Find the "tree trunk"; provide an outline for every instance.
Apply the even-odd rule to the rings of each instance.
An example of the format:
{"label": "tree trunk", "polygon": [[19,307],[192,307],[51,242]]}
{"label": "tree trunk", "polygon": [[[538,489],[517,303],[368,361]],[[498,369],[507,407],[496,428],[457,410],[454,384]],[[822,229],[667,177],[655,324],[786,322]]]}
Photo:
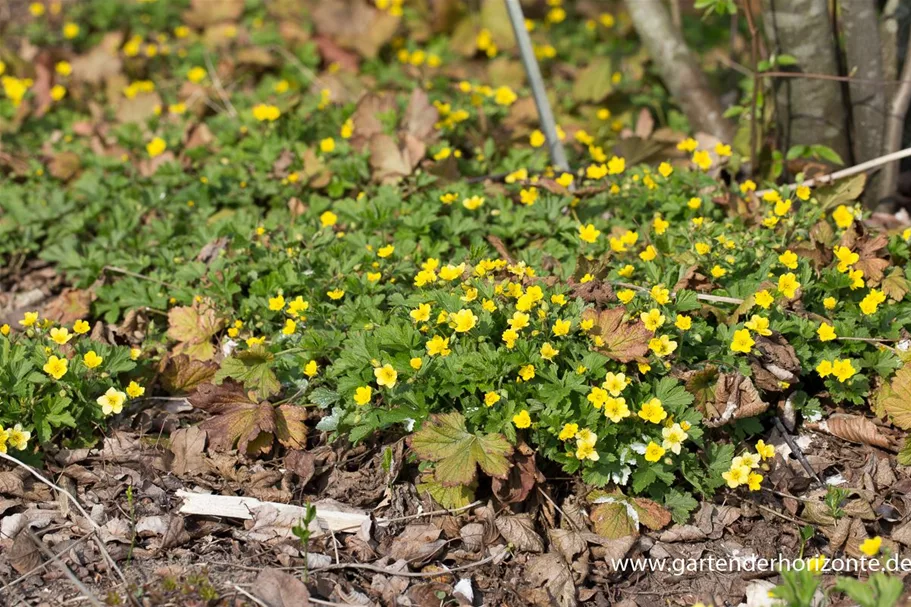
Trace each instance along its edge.
{"label": "tree trunk", "polygon": [[[846,163],[851,161],[851,152],[848,135],[846,107],[840,82],[808,78],[784,78],[777,82],[776,103],[782,148],[786,150],[795,145],[825,145],[837,152]],[[827,0],[764,0],[765,29],[775,53],[791,55],[796,58],[801,72],[812,74],[839,75],[836,54],[836,43],[832,30]]]}
{"label": "tree trunk", "polygon": [[[876,0],[840,0],[848,74],[859,79],[878,81],[883,79],[882,59],[878,16]],[[849,87],[853,127],[853,147],[856,162],[864,162],[882,154],[886,111],[886,99],[883,87],[869,82],[852,82]]]}
{"label": "tree trunk", "polygon": [[723,115],[723,109],[719,100],[711,90],[710,86],[695,57],[690,51],[680,33],[674,26],[664,3],[660,0],[626,0],[626,7],[639,37],[643,41],[658,69],[664,83],[675,100],[681,107],[694,129],[711,134],[727,143],[733,142],[734,127]]}

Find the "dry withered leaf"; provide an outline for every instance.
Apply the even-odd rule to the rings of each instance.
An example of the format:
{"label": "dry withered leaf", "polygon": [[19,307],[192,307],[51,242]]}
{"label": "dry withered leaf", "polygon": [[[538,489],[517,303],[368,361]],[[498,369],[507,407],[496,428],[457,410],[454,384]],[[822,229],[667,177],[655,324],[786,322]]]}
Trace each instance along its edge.
{"label": "dry withered leaf", "polygon": [[42,312],[44,316],[65,325],[71,325],[77,320],[88,318],[91,304],[95,297],[94,293],[90,290],[66,288],[59,295],[46,305]]}
{"label": "dry withered leaf", "polygon": [[897,302],[902,300],[911,288],[901,268],[895,267],[882,279],[881,288],[884,294],[892,300]]}
{"label": "dry withered leaf", "polygon": [[573,296],[582,298],[585,301],[600,307],[617,301],[612,286],[608,282],[595,279],[588,282],[575,285],[572,292]]}
{"label": "dry withered leaf", "polygon": [[794,349],[780,333],[774,333],[769,336],[757,336],[756,341],[757,356],[751,362],[752,377],[753,381],[758,388],[767,391],[778,392],[782,390],[782,382],[788,384],[796,382],[799,378],[801,367]]}
{"label": "dry withered leaf", "polygon": [[41,553],[29,534],[26,529],[22,529],[16,536],[11,547],[6,552],[6,558],[11,566],[20,574],[24,574],[39,566],[42,560]]}
{"label": "dry withered leaf", "polygon": [[573,607],[577,606],[576,589],[571,570],[565,560],[560,554],[552,552],[531,558],[525,568],[525,576],[532,587],[525,598],[537,604],[544,605],[556,604],[560,607]]}
{"label": "dry withered leaf", "polygon": [[769,405],[760,396],[751,379],[735,372],[719,374],[715,389],[715,396],[714,403],[706,402],[703,414],[705,418],[705,426],[713,428],[719,427],[736,420],[756,416],[766,411]]}
{"label": "dry withered leaf", "polygon": [[394,538],[389,548],[388,556],[396,560],[400,559],[410,562],[426,562],[439,552],[447,543],[445,539],[440,539],[441,529],[431,524],[410,524],[399,535]]}
{"label": "dry withered leaf", "polygon": [[850,442],[869,445],[888,450],[896,450],[896,446],[890,438],[881,432],[879,428],[868,418],[858,415],[836,413],[819,422],[806,424],[808,428],[826,433]]}
{"label": "dry withered leaf", "polygon": [[87,53],[71,60],[73,81],[96,85],[113,76],[120,74],[122,67],[122,62],[119,55],[119,50],[123,43],[124,35],[120,30],[104,34],[101,42]]}
{"label": "dry withered leaf", "polygon": [[180,394],[187,393],[193,390],[200,384],[211,381],[219,367],[215,362],[192,359],[184,353],[177,356],[169,356],[163,360],[160,369],[162,382],[165,388],[172,394]]}
{"label": "dry withered leaf", "polygon": [[215,353],[215,347],[211,342],[213,336],[224,327],[225,320],[218,317],[214,307],[208,299],[194,301],[193,306],[178,306],[170,309],[168,315],[169,326],[167,336],[178,343],[173,347],[172,351],[175,355],[186,354],[189,358],[203,361],[212,359]]}
{"label": "dry withered leaf", "polygon": [[236,22],[242,15],[244,7],[244,0],[220,0],[216,3],[209,0],[191,0],[189,9],[182,14],[184,23],[194,28],[203,28],[223,22]]}
{"label": "dry withered leaf", "polygon": [[492,490],[499,500],[505,504],[519,503],[524,501],[538,482],[545,482],[544,478],[538,469],[535,462],[535,452],[524,443],[520,443],[515,449],[512,459],[512,466],[506,479],[494,477],[492,481]]}
{"label": "dry withered leaf", "polygon": [[627,309],[621,306],[602,310],[588,309],[583,313],[583,319],[595,321],[590,334],[600,336],[604,343],[596,349],[601,353],[618,362],[627,363],[635,361],[644,361],[648,350],[648,343],[653,335],[640,320],[628,321],[623,320]]}
{"label": "dry withered leaf", "polygon": [[305,486],[313,476],[315,472],[315,458],[312,453],[305,451],[297,450],[293,450],[286,455],[284,462],[285,467],[299,477],[301,486]]}
{"label": "dry withered leaf", "polygon": [[188,399],[191,404],[210,413],[213,417],[202,422],[199,427],[207,432],[210,446],[213,450],[220,451],[230,450],[236,443],[238,451],[252,453],[270,453],[275,437],[285,446],[299,449],[305,445],[306,429],[304,423],[305,409],[294,405],[281,405],[276,407],[267,401],[254,402],[241,385],[231,380],[226,380],[221,385],[201,384]]}
{"label": "dry withered leaf", "polygon": [[496,518],[495,524],[501,535],[519,551],[540,553],[544,551],[545,544],[543,539],[535,529],[534,522],[529,513],[523,513],[516,515],[501,515]]}
{"label": "dry withered leaf", "polygon": [[309,591],[304,583],[294,576],[278,569],[266,568],[259,573],[250,591],[261,600],[272,607],[309,607],[310,603]]}
{"label": "dry withered leaf", "polygon": [[48,164],[48,170],[51,175],[62,181],[69,181],[80,173],[81,165],[81,161],[80,156],[73,152],[66,151],[57,153],[53,156]]}
{"label": "dry withered leaf", "polygon": [[882,401],[882,406],[897,427],[907,430],[911,429],[911,365],[906,364],[897,371],[889,386],[889,393]]}
{"label": "dry withered leaf", "polygon": [[339,0],[335,2],[319,2],[311,12],[311,16],[318,32],[331,38],[341,46],[355,51],[363,57],[368,59],[376,57],[381,47],[392,38],[399,25],[399,18],[378,10],[371,5],[357,0]]}
{"label": "dry withered leaf", "polygon": [[170,466],[171,472],[179,476],[198,473],[205,467],[205,457],[204,453],[206,440],[206,432],[197,426],[192,426],[187,428],[180,429],[171,434],[169,449],[174,456]]}

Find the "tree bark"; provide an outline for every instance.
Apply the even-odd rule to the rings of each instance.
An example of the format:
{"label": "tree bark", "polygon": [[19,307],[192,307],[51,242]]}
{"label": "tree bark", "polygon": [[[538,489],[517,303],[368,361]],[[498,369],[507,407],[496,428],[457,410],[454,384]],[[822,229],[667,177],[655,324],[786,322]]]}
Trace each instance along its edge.
{"label": "tree bark", "polygon": [[719,100],[712,90],[694,55],[690,51],[678,30],[674,26],[665,4],[660,0],[626,0],[626,7],[639,37],[643,41],[658,69],[664,83],[685,114],[694,129],[711,134],[727,143],[733,142],[734,127],[723,115],[723,109]]}
{"label": "tree bark", "polygon": [[[883,73],[878,14],[875,0],[840,0],[848,74],[859,79],[879,81],[883,80]],[[853,147],[856,162],[864,162],[882,154],[886,111],[886,99],[883,87],[860,82],[852,82],[849,87],[853,127]]]}
{"label": "tree bark", "polygon": [[[886,123],[883,152],[885,154],[900,150],[902,143],[906,118],[911,101],[911,36],[909,36],[908,45],[900,78],[903,81],[889,103],[889,113]],[[900,166],[899,162],[892,162],[884,167],[881,178],[880,189],[880,197],[884,199],[894,195],[896,191]]]}
{"label": "tree bark", "polygon": [[[786,150],[795,145],[826,145],[835,151],[846,163],[852,159],[848,135],[846,106],[840,82],[817,79],[787,78],[777,82],[776,103],[782,148]],[[839,75],[835,39],[832,29],[827,0],[764,0],[764,19],[767,36],[777,54],[787,54],[796,58],[801,72],[814,74]]]}

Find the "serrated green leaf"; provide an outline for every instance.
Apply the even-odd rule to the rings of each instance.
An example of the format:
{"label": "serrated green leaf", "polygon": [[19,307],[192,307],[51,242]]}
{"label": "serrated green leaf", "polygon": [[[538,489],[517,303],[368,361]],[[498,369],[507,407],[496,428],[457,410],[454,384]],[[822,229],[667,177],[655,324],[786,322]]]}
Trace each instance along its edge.
{"label": "serrated green leaf", "polygon": [[220,369],[213,378],[214,383],[219,384],[226,378],[231,378],[243,382],[245,388],[256,391],[259,398],[264,399],[280,391],[281,385],[271,367],[274,356],[260,345],[256,345],[248,350],[242,351],[222,361]]}
{"label": "serrated green leaf", "polygon": [[503,436],[498,434],[477,435],[467,432],[464,418],[460,413],[455,412],[432,416],[411,438],[411,446],[420,459],[435,462],[435,479],[446,487],[469,484],[476,479],[478,465],[488,475],[500,478],[506,478],[510,467],[508,457],[512,452],[512,447]]}

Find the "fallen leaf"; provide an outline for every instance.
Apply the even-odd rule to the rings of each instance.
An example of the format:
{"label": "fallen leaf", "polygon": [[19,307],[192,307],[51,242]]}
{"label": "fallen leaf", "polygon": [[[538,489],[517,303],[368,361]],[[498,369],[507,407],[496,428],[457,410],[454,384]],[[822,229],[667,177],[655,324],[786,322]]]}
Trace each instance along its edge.
{"label": "fallen leaf", "polygon": [[516,515],[502,515],[497,517],[495,521],[496,527],[504,538],[518,550],[525,552],[543,552],[545,546],[543,538],[535,531],[534,524],[530,514],[525,513]]}
{"label": "fallen leaf", "polygon": [[586,67],[577,74],[573,85],[572,94],[574,99],[581,103],[585,102],[598,103],[607,97],[613,90],[612,78],[613,68],[611,60],[606,57],[597,57]]}
{"label": "fallen leaf", "polygon": [[169,327],[166,334],[169,338],[178,342],[172,349],[173,354],[185,354],[192,359],[203,360],[212,360],[216,349],[211,342],[213,336],[224,327],[225,321],[217,316],[214,307],[207,298],[200,301],[195,301],[192,306],[178,306],[170,309],[168,313]]}
{"label": "fallen leaf", "polygon": [[466,430],[464,417],[458,412],[433,415],[422,425],[421,429],[409,438],[410,446],[422,460],[435,462],[435,478],[444,486],[468,485],[476,479],[478,465],[487,474],[494,477],[505,478],[508,473],[510,464],[507,458],[512,452],[512,447],[502,435],[498,434],[479,435],[470,433]]}
{"label": "fallen leaf", "polygon": [[5,556],[8,563],[20,574],[26,574],[42,563],[41,553],[29,534],[26,529],[22,529],[16,536],[11,546],[6,552]]}
{"label": "fallen leaf", "polygon": [[122,62],[119,56],[119,50],[123,44],[124,34],[115,30],[104,35],[101,42],[87,53],[71,59],[73,81],[82,82],[93,85],[97,85],[121,72],[122,68]]}
{"label": "fallen leaf", "polygon": [[189,9],[184,11],[182,16],[185,24],[197,28],[205,28],[225,21],[235,22],[242,16],[244,8],[244,0],[220,0],[216,3],[209,0],[191,0]]}
{"label": "fallen leaf", "polygon": [[601,353],[618,362],[627,363],[635,361],[644,361],[648,350],[648,342],[652,338],[652,334],[639,319],[631,322],[622,320],[626,314],[626,308],[620,307],[604,309],[600,311],[589,308],[583,314],[583,319],[595,321],[589,334],[600,336],[604,343],[596,349]]}
{"label": "fallen leaf", "polygon": [[170,356],[163,360],[164,368],[161,372],[162,383],[170,394],[180,394],[187,393],[193,390],[200,384],[210,382],[219,368],[219,365],[211,361],[203,361],[192,359],[185,354]]}
{"label": "fallen leaf", "polygon": [[251,588],[251,593],[271,607],[310,607],[309,591],[304,583],[293,575],[275,568],[266,568],[259,573]]}
{"label": "fallen leaf", "polygon": [[392,540],[388,553],[388,557],[397,560],[403,560],[411,563],[428,561],[447,544],[447,540],[439,539],[442,529],[430,524],[413,524],[408,526],[397,536]]}
{"label": "fallen leaf", "polygon": [[48,170],[51,175],[62,181],[68,181],[75,177],[80,172],[81,166],[81,160],[79,155],[73,152],[59,152],[54,155],[48,164]]}
{"label": "fallen leaf", "polygon": [[177,430],[171,434],[169,449],[174,456],[170,466],[171,472],[179,476],[197,473],[205,466],[205,457],[204,452],[206,440],[206,432],[196,425],[186,428]]}
{"label": "fallen leaf", "polygon": [[301,487],[305,486],[313,476],[315,472],[315,458],[312,453],[306,451],[294,450],[285,455],[284,464],[287,469],[297,475],[299,479],[299,483]]}
{"label": "fallen leaf", "polygon": [[638,514],[631,504],[617,496],[607,496],[596,499],[596,504],[592,509],[590,515],[594,531],[599,535],[608,539],[617,539],[622,537],[638,535]]}
{"label": "fallen leaf", "polygon": [[751,379],[735,372],[719,374],[715,388],[715,398],[713,403],[705,403],[703,413],[706,426],[712,428],[719,427],[737,420],[756,416],[766,411],[769,405],[760,396]]}
{"label": "fallen leaf", "polygon": [[895,266],[890,273],[882,280],[881,287],[884,294],[891,299],[896,302],[903,300],[905,296],[911,289],[902,269]]}
{"label": "fallen leaf", "polygon": [[525,569],[525,577],[528,583],[534,588],[544,587],[545,595],[540,598],[545,600],[539,604],[555,604],[561,607],[573,607],[577,605],[575,585],[570,568],[562,556],[556,553],[550,553],[533,557],[528,562]]}
{"label": "fallen leaf", "polygon": [[89,317],[91,304],[95,297],[94,293],[90,290],[66,288],[60,294],[44,307],[41,315],[64,325],[72,325],[75,321]]}
{"label": "fallen leaf", "polygon": [[897,450],[892,440],[881,432],[879,428],[868,418],[857,415],[834,413],[823,421],[807,424],[808,428],[824,432],[850,442],[869,445],[889,450]]}
{"label": "fallen leaf", "polygon": [[890,417],[894,425],[905,430],[911,430],[911,364],[906,364],[897,371],[891,382],[889,395],[882,402],[883,407]]}
{"label": "fallen leaf", "polygon": [[493,477],[492,482],[492,491],[503,504],[510,504],[523,502],[538,482],[543,482],[544,478],[539,471],[535,462],[535,452],[523,443],[516,447],[508,477],[504,479]]}

